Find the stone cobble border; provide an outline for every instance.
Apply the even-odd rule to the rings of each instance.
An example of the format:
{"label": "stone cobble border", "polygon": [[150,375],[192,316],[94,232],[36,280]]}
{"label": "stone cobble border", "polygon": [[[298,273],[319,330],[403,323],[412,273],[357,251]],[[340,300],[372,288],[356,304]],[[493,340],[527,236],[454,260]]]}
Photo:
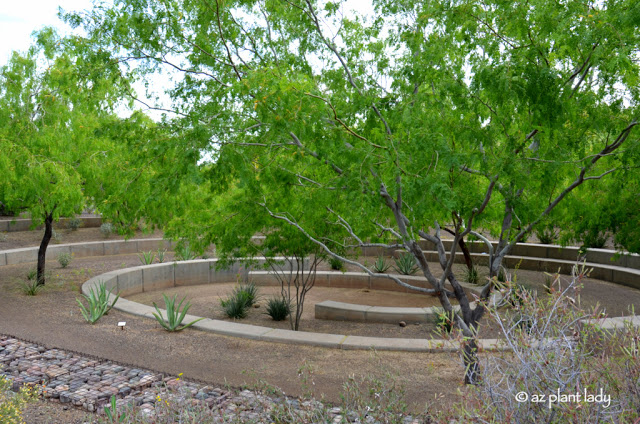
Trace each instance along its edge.
{"label": "stone cobble border", "polygon": [[[322,409],[332,422],[342,422],[344,416],[351,414],[338,407],[327,406],[315,400],[301,400],[285,396],[269,396],[255,391],[226,389],[200,383],[185,381],[179,376],[168,376],[145,369],[122,365],[106,360],[96,359],[59,349],[53,349],[0,334],[0,374],[12,381],[12,390],[17,392],[24,384],[36,387],[39,394],[47,401],[72,405],[92,413],[104,414],[104,407],[109,405],[112,397],[116,398],[117,409],[130,405],[138,408],[144,415],[152,415],[157,410],[162,411],[162,402],[178,402],[183,405],[202,406],[211,410],[217,422],[271,422],[274,409],[284,407],[303,416],[314,410]],[[417,424],[413,417],[407,415],[403,421],[407,424]]]}

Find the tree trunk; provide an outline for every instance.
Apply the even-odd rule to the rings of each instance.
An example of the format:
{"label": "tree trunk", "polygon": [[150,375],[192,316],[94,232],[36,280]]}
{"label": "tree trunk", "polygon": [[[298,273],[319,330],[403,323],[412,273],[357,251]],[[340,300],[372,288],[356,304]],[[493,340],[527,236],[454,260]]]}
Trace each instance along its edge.
{"label": "tree trunk", "polygon": [[[458,244],[463,254],[466,266],[471,271],[473,268],[473,264],[471,256],[468,247],[465,242],[464,238],[460,238]],[[456,233],[456,232],[449,229],[445,227],[444,230],[455,237]]]}
{"label": "tree trunk", "polygon": [[51,213],[45,215],[45,232],[38,251],[37,270],[37,277],[38,285],[45,285],[45,267],[46,251],[52,235],[53,210]]}
{"label": "tree trunk", "polygon": [[465,262],[466,265],[469,270],[469,271],[473,270],[473,264],[471,256],[467,246],[463,238],[462,237],[459,241],[459,245],[463,254]]}
{"label": "tree trunk", "polygon": [[475,385],[479,384],[481,377],[477,353],[477,343],[476,338],[473,338],[467,341],[466,340],[463,350],[463,358],[465,369],[465,384],[470,384]]}

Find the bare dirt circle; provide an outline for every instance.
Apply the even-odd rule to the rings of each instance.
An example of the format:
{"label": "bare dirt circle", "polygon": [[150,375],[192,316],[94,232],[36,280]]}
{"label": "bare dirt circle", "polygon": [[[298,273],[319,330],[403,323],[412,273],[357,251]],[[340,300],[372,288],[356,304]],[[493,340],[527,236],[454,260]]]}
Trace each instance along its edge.
{"label": "bare dirt circle", "polygon": [[[437,298],[427,295],[377,290],[345,288],[334,288],[315,286],[306,295],[300,327],[301,331],[350,335],[401,338],[409,338],[442,337],[435,333],[436,327],[433,322],[413,324],[401,328],[398,324],[366,323],[315,319],[315,304],[327,300],[373,306],[400,307],[425,307],[440,306]],[[229,320],[242,323],[281,329],[290,329],[289,320],[275,321],[267,314],[265,309],[268,299],[280,296],[281,289],[279,285],[258,285],[258,308],[249,308],[247,317],[239,320],[228,319],[220,304],[220,300],[229,296],[238,284],[232,282],[170,288],[159,291],[146,292],[128,296],[128,300],[148,305],[157,304],[159,308],[164,308],[163,294],[172,297],[176,294],[178,301],[184,297],[192,304],[188,314],[214,319]]]}

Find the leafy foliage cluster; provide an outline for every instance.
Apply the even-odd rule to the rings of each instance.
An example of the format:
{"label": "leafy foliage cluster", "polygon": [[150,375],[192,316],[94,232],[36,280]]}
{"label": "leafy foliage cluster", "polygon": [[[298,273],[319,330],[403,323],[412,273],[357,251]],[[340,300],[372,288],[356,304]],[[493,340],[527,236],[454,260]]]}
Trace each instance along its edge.
{"label": "leafy foliage cluster", "polygon": [[[137,62],[126,75],[140,79],[161,69],[181,70],[169,92],[175,117],[162,123],[172,142],[160,141],[155,147],[175,160],[161,162],[149,180],[147,204],[126,215],[147,214],[150,222],[165,224],[173,237],[186,238],[197,252],[212,244],[228,259],[257,256],[306,258],[311,252],[348,262],[346,253],[357,247],[400,248],[412,256],[431,288],[411,287],[438,296],[446,312],[454,311],[448,296],[456,296],[461,308],[454,321],[472,341],[485,308],[472,306],[451,269],[458,243],[471,234],[483,240],[478,228],[489,230],[498,241],[489,258],[489,277],[498,276],[504,258],[516,243],[541,226],[565,227],[561,221],[572,219],[573,236],[613,227],[631,234],[637,231],[617,218],[635,216],[635,212],[602,213],[606,195],[598,199],[598,209],[585,203],[588,190],[600,190],[597,180],[613,186],[622,184],[615,174],[633,180],[630,204],[637,200],[637,173],[640,70],[638,63],[640,8],[636,0],[550,2],[542,0],[519,2],[462,0],[439,2],[374,0],[370,16],[342,14],[340,3],[297,0],[286,2],[230,0],[223,3],[123,0],[116,6],[101,4],[87,15],[69,14],[67,22],[83,26],[96,49],[112,52],[122,63]],[[418,243],[419,238],[435,245],[443,278],[435,277]],[[470,342],[466,359],[473,378],[476,347]],[[442,233],[448,229],[454,238],[453,249],[445,252]],[[485,284],[480,301],[489,299],[492,285]],[[184,52],[180,58],[170,59],[166,52]],[[616,242],[633,243],[625,234]],[[411,285],[391,275],[396,284]],[[266,237],[259,242],[252,238],[258,233]]]}
{"label": "leafy foliage cluster", "polygon": [[12,380],[3,375],[0,375],[0,417],[2,417],[2,422],[8,424],[20,424],[24,422],[22,414],[27,404],[36,400],[37,398],[37,392],[34,386],[28,385],[23,385],[16,394],[12,390]]}

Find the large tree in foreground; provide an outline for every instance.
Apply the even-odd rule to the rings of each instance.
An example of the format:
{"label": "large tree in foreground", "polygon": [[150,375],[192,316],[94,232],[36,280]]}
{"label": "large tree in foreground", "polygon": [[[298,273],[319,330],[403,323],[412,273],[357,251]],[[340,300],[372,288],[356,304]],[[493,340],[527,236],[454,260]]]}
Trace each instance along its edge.
{"label": "large tree in foreground", "polygon": [[[634,0],[548,2],[544,0],[522,1],[377,1],[369,18],[346,12],[341,2],[306,0],[199,0],[179,1],[119,0],[114,7],[101,5],[86,17],[68,16],[69,22],[83,24],[99,45],[110,48],[124,61],[145,61],[136,71],[165,67],[184,73],[172,91],[178,126],[196,149],[208,149],[215,163],[205,175],[217,184],[236,179],[248,186],[269,182],[280,195],[285,187],[290,207],[266,193],[260,198],[249,198],[268,215],[297,229],[331,255],[371,271],[337,253],[345,248],[370,246],[401,247],[414,256],[429,287],[410,287],[437,296],[446,312],[453,312],[452,297],[461,305],[454,319],[466,340],[463,351],[467,382],[477,382],[476,337],[493,283],[484,286],[479,304],[475,308],[451,270],[459,240],[470,234],[483,238],[476,228],[490,229],[499,241],[491,250],[490,275],[495,277],[511,248],[535,226],[543,224],[557,206],[581,186],[616,177],[616,172],[629,165],[623,157],[637,148],[640,4]],[[433,243],[439,254],[438,273],[434,272],[418,243],[421,238]],[[456,235],[447,253],[442,229],[446,223]],[[341,239],[324,236],[328,225],[341,227]],[[197,212],[216,219],[217,210],[198,208]],[[390,275],[399,285],[410,285]]]}
{"label": "large tree in foreground", "polygon": [[[49,28],[36,34],[36,42],[25,55],[14,52],[8,63],[0,69],[0,176],[0,197],[10,210],[29,212],[34,226],[44,224],[44,234],[38,251],[37,274],[38,284],[45,284],[45,265],[46,251],[52,235],[53,223],[63,216],[73,216],[83,211],[84,207],[102,198],[101,179],[107,177],[118,180],[118,170],[122,163],[124,148],[119,147],[111,133],[122,123],[112,112],[122,97],[122,89],[127,86],[117,67],[106,67],[80,38],[61,39]],[[100,63],[98,69],[91,63]]]}

